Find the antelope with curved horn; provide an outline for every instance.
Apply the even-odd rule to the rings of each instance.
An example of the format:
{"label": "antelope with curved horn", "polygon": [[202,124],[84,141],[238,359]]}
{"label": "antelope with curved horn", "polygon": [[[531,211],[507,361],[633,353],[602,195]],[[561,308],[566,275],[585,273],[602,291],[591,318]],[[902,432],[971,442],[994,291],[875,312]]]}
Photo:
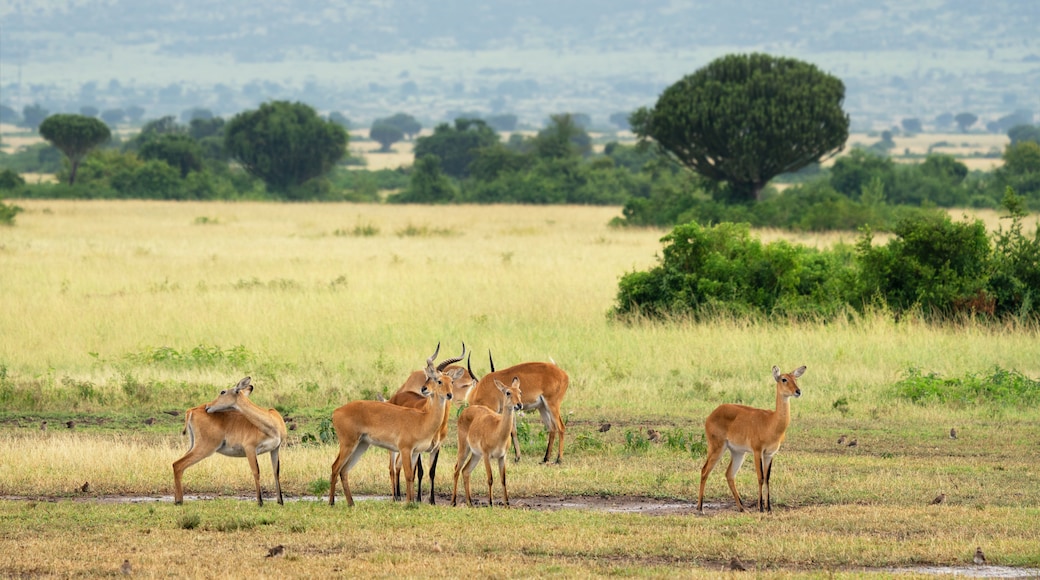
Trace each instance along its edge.
{"label": "antelope with curved horn", "polygon": [[[388,402],[392,404],[424,411],[432,402],[431,398],[425,397],[418,392],[426,380],[425,371],[414,371]],[[453,365],[466,357],[466,348],[464,342],[461,355],[447,359],[437,365],[436,370],[441,373],[458,369],[462,371],[462,377],[453,381],[452,400],[464,401],[468,390],[475,382],[464,368]],[[450,413],[446,410],[438,433],[430,448],[422,450],[429,453],[429,482],[430,486],[429,503],[435,505],[434,483],[441,445],[448,434]],[[393,498],[396,501],[401,499],[400,480],[402,465],[401,457],[396,451],[390,451],[389,471]],[[423,501],[422,484],[424,473],[421,454],[416,463],[417,501]]]}
{"label": "antelope with curved horn", "polygon": [[[723,404],[716,408],[706,419],[705,426],[708,449],[707,457],[701,473],[698,507],[698,511],[703,511],[703,500],[706,480],[726,449],[730,450],[731,460],[726,473],[727,482],[741,512],[747,511],[742,503],[735,484],[735,475],[741,466],[746,453],[752,451],[759,485],[759,511],[772,510],[769,486],[773,456],[778,452],[790,422],[790,397],[801,397],[801,391],[795,380],[805,372],[806,367],[802,366],[789,373],[781,374],[778,367],[774,366],[772,370],[776,386],[776,407],[773,411],[736,404]],[[763,485],[766,493],[763,498]]]}
{"label": "antelope with curved horn", "polygon": [[515,376],[509,387],[495,379],[494,383],[502,399],[503,412],[499,414],[484,406],[478,405],[467,407],[460,415],[458,422],[458,456],[454,471],[454,483],[452,497],[452,505],[456,505],[459,475],[463,475],[466,503],[472,507],[470,479],[471,473],[482,457],[486,470],[489,498],[489,507],[493,507],[493,474],[491,464],[492,459],[497,460],[503,492],[504,506],[509,506],[506,478],[505,458],[513,426],[513,414],[523,406],[520,380]]}
{"label": "antelope with curved horn", "polygon": [[[569,384],[569,378],[566,372],[554,363],[534,362],[523,363],[504,369],[496,371],[489,351],[490,372],[479,379],[475,387],[471,389],[468,400],[471,405],[482,405],[500,413],[503,409],[501,395],[495,384],[495,380],[508,381],[512,377],[518,377],[523,387],[523,410],[537,409],[548,434],[548,441],[543,463],[549,462],[555,438],[559,437],[556,464],[562,461],[565,427],[562,420],[561,406]],[[520,460],[519,443],[514,421],[511,431],[515,462]],[[470,374],[476,378],[471,369]]]}
{"label": "antelope with curved horn", "polygon": [[404,465],[408,501],[414,501],[413,487],[416,462],[420,451],[430,448],[439,430],[452,395],[453,382],[462,376],[461,369],[439,372],[433,365],[438,350],[428,359],[424,372],[426,380],[421,388],[421,394],[425,397],[434,397],[432,404],[424,411],[403,407],[380,401],[354,401],[338,408],[332,413],[332,422],[339,441],[339,452],[332,466],[330,482],[329,505],[334,505],[337,475],[342,484],[347,503],[352,507],[353,501],[348,482],[348,473],[368,448],[372,445],[399,452],[406,461]]}
{"label": "antelope with curved horn", "polygon": [[280,484],[280,467],[279,452],[286,439],[287,429],[282,416],[274,409],[263,409],[251,402],[248,397],[253,389],[250,377],[244,377],[234,388],[222,391],[213,402],[186,410],[184,432],[189,434],[191,446],[188,452],[173,464],[175,491],[175,504],[183,504],[182,475],[187,468],[215,453],[233,457],[246,457],[249,461],[256,487],[257,504],[263,506],[263,501],[257,456],[270,452],[271,461],[279,504],[284,504]]}

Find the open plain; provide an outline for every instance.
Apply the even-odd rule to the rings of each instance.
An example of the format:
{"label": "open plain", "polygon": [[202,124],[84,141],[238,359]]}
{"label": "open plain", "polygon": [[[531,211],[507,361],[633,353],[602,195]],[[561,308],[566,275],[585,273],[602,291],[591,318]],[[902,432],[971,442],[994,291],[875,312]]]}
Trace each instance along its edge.
{"label": "open plain", "polygon": [[[816,323],[747,320],[624,322],[609,317],[619,275],[654,265],[664,231],[608,228],[619,208],[486,206],[438,207],[377,205],[13,200],[25,209],[14,226],[0,230],[0,574],[12,577],[111,576],[128,560],[133,576],[221,577],[348,576],[716,576],[735,559],[764,577],[986,571],[971,563],[977,547],[1001,570],[1035,575],[1040,567],[1040,408],[985,399],[910,402],[894,386],[915,371],[955,378],[1007,370],[1040,379],[1040,342],[1035,324],[967,321],[941,325],[874,312]],[[385,451],[370,449],[350,475],[358,505],[329,507],[323,498],[336,452],[324,420],[344,402],[390,393],[442,343],[441,355],[456,354],[465,340],[477,375],[487,373],[489,348],[498,368],[529,360],[555,361],[571,375],[563,410],[567,427],[563,463],[541,465],[546,439],[536,413],[521,419],[524,459],[507,465],[512,509],[450,507],[454,428],[448,438],[436,477],[437,506],[390,502]],[[719,465],[708,480],[704,515],[696,513],[704,418],[719,404],[733,401],[769,409],[774,405],[773,364],[785,372],[806,364],[786,441],[773,465],[771,514],[737,512]],[[281,456],[285,506],[274,503],[270,461],[259,458],[267,502],[258,508],[246,460],[213,456],[186,471],[186,504],[172,505],[172,463],[188,449],[183,411],[211,399],[249,374],[255,404],[277,408],[294,426]],[[749,505],[758,492],[750,459],[737,476],[737,486]],[[853,234],[803,240],[818,245],[854,240]],[[473,483],[478,498],[488,491],[478,466]],[[650,428],[664,436],[649,442]]]}

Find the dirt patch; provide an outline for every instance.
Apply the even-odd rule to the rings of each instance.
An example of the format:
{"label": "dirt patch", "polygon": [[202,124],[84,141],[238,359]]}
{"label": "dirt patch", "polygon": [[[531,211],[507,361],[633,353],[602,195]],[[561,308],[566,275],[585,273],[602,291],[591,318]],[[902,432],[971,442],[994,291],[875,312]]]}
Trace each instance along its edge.
{"label": "dirt patch", "polygon": [[[649,515],[697,515],[696,503],[691,501],[633,496],[604,497],[599,496],[554,496],[550,497],[512,497],[510,508],[543,511],[557,511],[569,509],[598,511],[610,513],[625,513]],[[136,495],[108,495],[94,496],[88,495],[66,496],[12,496],[0,496],[1,501],[33,501],[40,502],[71,501],[110,504],[160,503],[173,502],[173,497],[169,495],[142,496]],[[217,499],[235,499],[252,503],[256,499],[251,496],[223,496],[185,495],[185,502],[200,501],[209,501]],[[354,494],[354,501],[392,501],[389,496]],[[705,514],[735,508],[731,505],[705,502]],[[327,497],[285,495],[285,501],[326,501]],[[446,495],[437,495],[437,505],[450,507],[451,497]],[[474,507],[487,507],[487,502],[474,498]],[[265,502],[274,500],[269,494],[265,494]]]}

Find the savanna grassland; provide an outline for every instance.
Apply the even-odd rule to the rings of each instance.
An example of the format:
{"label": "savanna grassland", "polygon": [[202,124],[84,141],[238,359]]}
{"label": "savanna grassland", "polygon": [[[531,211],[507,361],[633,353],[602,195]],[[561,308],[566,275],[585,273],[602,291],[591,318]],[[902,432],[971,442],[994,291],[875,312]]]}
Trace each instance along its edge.
{"label": "savanna grassland", "polygon": [[[654,264],[663,231],[610,229],[617,208],[484,206],[441,207],[315,204],[17,201],[26,211],[0,233],[0,575],[33,577],[114,575],[125,558],[138,576],[601,576],[711,576],[735,556],[763,575],[859,575],[918,565],[969,565],[977,545],[993,564],[1040,568],[1040,412],[1036,405],[974,399],[908,401],[895,387],[914,373],[956,378],[1013,370],[1040,379],[1040,343],[1035,326],[965,322],[941,325],[871,313],[824,324],[736,320],[623,323],[609,317],[619,276]],[[322,420],[344,402],[391,392],[442,343],[441,355],[457,354],[463,341],[474,351],[473,371],[485,374],[489,348],[498,368],[529,360],[555,360],[572,378],[563,409],[568,424],[563,464],[542,466],[543,427],[530,413],[523,461],[507,465],[514,510],[449,507],[455,440],[450,435],[437,476],[438,506],[388,502],[386,454],[370,449],[350,475],[358,506],[322,502],[336,448],[321,442]],[[708,481],[705,515],[695,514],[704,417],[721,402],[773,407],[772,365],[788,371],[805,364],[801,398],[792,401],[793,420],[772,474],[773,514],[738,514],[719,466]],[[268,503],[257,508],[246,461],[216,456],[186,471],[186,505],[173,506],[171,464],[187,450],[182,410],[207,401],[245,375],[254,378],[253,402],[278,409],[297,425],[281,458],[286,506],[274,504],[269,461],[259,461]],[[679,506],[651,514],[601,509],[612,501]],[[757,493],[750,460],[736,479],[747,504]],[[855,238],[847,235],[800,240],[821,245]],[[591,508],[538,509],[543,500]],[[473,492],[484,499],[487,491],[478,467]],[[651,427],[665,434],[661,444],[645,440]],[[285,545],[285,557],[264,558],[274,545]],[[835,443],[842,434],[857,441],[855,448]]]}

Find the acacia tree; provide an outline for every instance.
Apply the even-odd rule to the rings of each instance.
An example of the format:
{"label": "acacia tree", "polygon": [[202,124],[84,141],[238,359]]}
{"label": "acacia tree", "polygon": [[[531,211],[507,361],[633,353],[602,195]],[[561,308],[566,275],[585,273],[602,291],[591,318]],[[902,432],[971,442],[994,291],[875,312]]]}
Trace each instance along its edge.
{"label": "acacia tree", "polygon": [[393,144],[404,139],[404,133],[398,126],[381,121],[376,121],[370,129],[370,138],[381,144],[380,152],[390,152]]}
{"label": "acacia tree", "polygon": [[672,158],[690,169],[711,179],[729,183],[731,200],[756,201],[767,182],[780,173],[792,172],[841,151],[848,136],[849,118],[842,108],[845,90],[843,81],[804,61],[761,54],[735,54],[719,58],[667,88],[652,108],[639,108],[630,118],[634,130],[642,142],[653,141]]}
{"label": "acacia tree", "polygon": [[105,123],[96,118],[73,114],[57,114],[47,117],[39,126],[39,132],[41,136],[68,157],[70,164],[69,185],[74,184],[77,170],[80,163],[89,151],[109,140],[111,136],[111,131]]}
{"label": "acacia tree", "polygon": [[298,102],[275,101],[262,104],[258,110],[239,113],[226,124],[224,132],[224,145],[226,152],[251,174],[261,179],[274,190],[285,192],[311,179],[326,174],[346,152],[348,137],[347,131],[334,123],[322,119],[311,106]]}

